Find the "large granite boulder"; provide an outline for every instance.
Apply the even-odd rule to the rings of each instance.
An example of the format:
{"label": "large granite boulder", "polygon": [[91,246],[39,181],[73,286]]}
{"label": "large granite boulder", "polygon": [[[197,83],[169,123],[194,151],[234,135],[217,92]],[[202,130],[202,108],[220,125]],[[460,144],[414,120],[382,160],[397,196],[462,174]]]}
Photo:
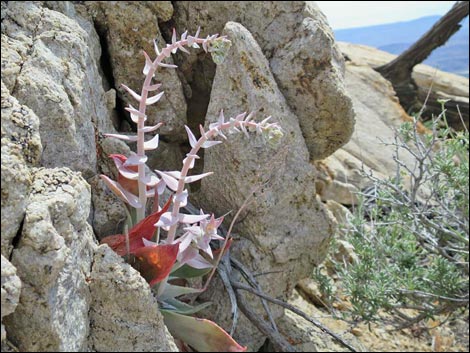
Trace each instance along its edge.
{"label": "large granite boulder", "polygon": [[[198,200],[203,209],[221,215],[232,210],[232,216],[256,188],[256,195],[254,200],[245,211],[242,222],[236,227],[236,231],[241,237],[233,247],[232,255],[239,258],[255,272],[270,271],[270,275],[259,277],[262,289],[274,297],[285,298],[300,278],[308,276],[314,265],[320,263],[326,254],[330,237],[334,234],[334,227],[326,210],[315,196],[315,170],[309,162],[309,154],[296,117],[285,101],[270,71],[269,64],[252,35],[240,23],[228,22],[223,33],[230,37],[233,45],[224,63],[218,66],[212,89],[206,124],[216,121],[222,108],[226,117],[233,116],[243,111],[258,110],[257,120],[272,115],[272,120],[279,123],[285,133],[278,146],[269,146],[262,136],[254,134],[248,139],[241,133],[231,136],[221,145],[205,150],[204,157],[204,172],[213,171],[214,175],[203,179],[198,194]],[[221,286],[217,292],[208,294],[212,300],[219,303],[212,316],[219,324],[228,325],[230,313],[230,304]],[[251,349],[259,348],[264,338],[248,323],[242,323],[235,336],[244,345],[249,345]],[[276,317],[282,316],[282,310],[275,309]]]}
{"label": "large granite boulder", "polygon": [[[324,16],[314,3],[301,1],[279,2],[180,1],[175,3],[175,20],[177,29],[181,32],[187,29],[192,33],[201,25],[203,35],[221,32],[228,21],[237,21],[247,28],[257,42],[269,63],[269,67],[288,105],[298,118],[311,160],[321,159],[329,155],[348,141],[353,131],[354,115],[350,99],[344,90],[343,77],[344,64],[340,52],[335,44],[332,32],[328,25]],[[205,87],[193,82],[202,80],[200,73],[203,68],[204,77],[211,77],[215,67],[201,63],[202,59],[195,53],[188,58],[182,66],[182,71],[190,84],[210,93],[210,87]]]}

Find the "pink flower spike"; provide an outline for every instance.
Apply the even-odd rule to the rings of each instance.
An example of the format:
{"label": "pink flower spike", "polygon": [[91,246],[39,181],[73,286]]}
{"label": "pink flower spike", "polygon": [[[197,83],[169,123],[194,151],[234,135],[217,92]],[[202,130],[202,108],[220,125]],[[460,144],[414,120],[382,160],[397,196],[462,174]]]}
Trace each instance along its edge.
{"label": "pink flower spike", "polygon": [[135,92],[127,86],[125,84],[121,84],[122,87],[135,99],[139,102],[141,101],[141,96]]}
{"label": "pink flower spike", "polygon": [[145,57],[145,65],[143,70],[143,74],[146,75],[148,74],[153,65],[152,66],[152,61],[148,55],[144,50],[143,53]]}
{"label": "pink flower spike", "polygon": [[178,216],[178,220],[182,223],[186,223],[191,224],[199,222],[209,217],[209,215],[208,214],[198,215],[180,214]]}
{"label": "pink flower spike", "polygon": [[142,164],[145,164],[148,158],[147,156],[140,156],[136,154],[132,154],[124,163],[124,166],[130,166]]}
{"label": "pink flower spike", "polygon": [[164,92],[160,92],[162,93],[159,93],[152,97],[147,99],[145,103],[146,103],[147,106],[155,103],[159,101],[162,96],[163,96]]}
{"label": "pink flower spike", "polygon": [[163,123],[159,123],[153,126],[147,126],[140,130],[143,131],[145,133],[151,132],[159,128],[163,125]]}
{"label": "pink flower spike", "polygon": [[106,176],[104,175],[100,175],[101,178],[106,184],[113,192],[118,198],[127,203],[131,206],[135,208],[141,208],[142,206],[139,201],[138,197],[131,193],[127,191],[118,183],[112,180]]}
{"label": "pink flower spike", "polygon": [[188,32],[187,29],[181,36],[181,40],[185,40],[187,36]]}
{"label": "pink flower spike", "polygon": [[196,145],[197,141],[194,135],[191,130],[190,130],[188,126],[185,125],[185,128],[187,132],[190,144],[193,149]]}
{"label": "pink flower spike", "polygon": [[185,177],[185,183],[191,183],[195,181],[199,180],[209,175],[213,174],[213,172],[209,172],[205,173],[197,175],[193,175]]}
{"label": "pink flower spike", "polygon": [[132,142],[137,141],[137,136],[128,135],[116,134],[104,134],[104,136],[109,137],[117,138],[122,140]]}
{"label": "pink flower spike", "polygon": [[156,170],[155,170],[162,178],[167,186],[172,190],[175,191],[177,191],[178,187],[178,179],[177,181],[174,177],[170,176],[163,172]]}
{"label": "pink flower spike", "polygon": [[144,150],[152,150],[157,148],[159,143],[159,136],[157,133],[151,140],[144,142]]}
{"label": "pink flower spike", "polygon": [[176,43],[177,39],[176,32],[175,28],[173,28],[172,37],[172,44]]}
{"label": "pink flower spike", "polygon": [[203,41],[202,45],[203,49],[207,54],[208,51],[207,46],[207,42],[208,38],[207,38]]}

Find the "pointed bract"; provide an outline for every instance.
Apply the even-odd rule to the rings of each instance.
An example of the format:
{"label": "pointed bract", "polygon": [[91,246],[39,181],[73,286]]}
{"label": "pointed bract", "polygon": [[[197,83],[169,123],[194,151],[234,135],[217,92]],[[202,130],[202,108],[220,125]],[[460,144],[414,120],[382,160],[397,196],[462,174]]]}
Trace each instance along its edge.
{"label": "pointed bract", "polygon": [[126,190],[118,183],[112,180],[106,176],[104,175],[100,175],[101,178],[106,184],[110,189],[118,198],[127,203],[131,206],[135,208],[141,208],[142,206],[139,201],[138,197]]}
{"label": "pointed bract", "polygon": [[143,74],[146,75],[148,74],[153,65],[152,66],[152,61],[148,55],[144,50],[143,53],[145,57],[145,65],[143,70]]}
{"label": "pointed bract", "polygon": [[146,126],[140,131],[143,131],[145,133],[151,132],[159,128],[164,124],[162,123],[158,123],[158,124],[151,126]]}
{"label": "pointed bract", "polygon": [[144,150],[153,150],[157,148],[159,143],[159,136],[157,133],[151,140],[144,142]]}
{"label": "pointed bract", "polygon": [[194,135],[188,126],[185,125],[185,129],[186,129],[189,141],[192,148],[194,148],[196,145],[197,141]]}
{"label": "pointed bract", "polygon": [[141,101],[141,96],[124,84],[121,84],[122,87],[135,99],[139,102]]}
{"label": "pointed bract", "polygon": [[163,95],[164,93],[165,92],[161,92],[152,97],[147,99],[145,103],[147,106],[155,103],[159,101]]}
{"label": "pointed bract", "polygon": [[214,173],[212,172],[209,172],[205,173],[197,175],[192,175],[185,178],[185,183],[191,183],[193,182],[201,179]]}
{"label": "pointed bract", "polygon": [[109,137],[117,138],[126,141],[133,142],[137,141],[138,138],[135,134],[134,136],[130,135],[114,134],[104,134],[104,136]]}

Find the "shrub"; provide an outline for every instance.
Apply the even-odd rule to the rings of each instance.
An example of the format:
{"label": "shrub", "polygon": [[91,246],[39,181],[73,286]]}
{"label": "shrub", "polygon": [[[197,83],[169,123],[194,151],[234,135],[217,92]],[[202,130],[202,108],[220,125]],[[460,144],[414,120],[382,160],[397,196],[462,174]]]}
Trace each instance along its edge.
{"label": "shrub", "polygon": [[[341,280],[341,289],[349,298],[352,305],[349,313],[353,318],[370,321],[379,319],[382,312],[390,313],[403,328],[435,315],[444,313],[457,314],[461,308],[468,308],[469,298],[469,279],[468,274],[469,246],[469,131],[454,132],[447,127],[443,102],[443,113],[432,121],[430,132],[421,136],[417,131],[418,119],[414,118],[414,123],[404,123],[397,132],[393,143],[396,172],[394,177],[382,180],[370,174],[366,175],[374,185],[361,194],[361,200],[345,228],[345,237],[354,247],[358,260],[352,263],[338,262],[331,258],[336,272]],[[324,292],[331,298],[332,287],[325,273],[317,273],[316,278],[320,280]],[[414,165],[407,165],[399,159],[405,152],[413,155]]]}

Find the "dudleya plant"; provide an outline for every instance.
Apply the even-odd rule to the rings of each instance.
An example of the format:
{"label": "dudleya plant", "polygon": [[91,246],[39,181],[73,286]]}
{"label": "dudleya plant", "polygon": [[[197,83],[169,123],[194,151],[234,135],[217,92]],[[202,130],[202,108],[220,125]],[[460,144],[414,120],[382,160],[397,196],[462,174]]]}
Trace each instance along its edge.
{"label": "dudleya plant", "polygon": [[[101,242],[107,244],[118,254],[125,257],[130,264],[139,271],[156,293],[165,322],[173,336],[198,351],[243,351],[247,349],[237,343],[222,329],[211,321],[190,316],[211,303],[206,303],[194,307],[177,299],[183,295],[200,292],[206,289],[218,263],[230,243],[228,235],[224,238],[217,233],[224,217],[217,218],[212,214],[207,214],[202,211],[197,215],[181,213],[181,209],[187,205],[189,191],[186,185],[213,174],[187,175],[194,166],[200,150],[210,148],[222,142],[220,138],[227,139],[226,134],[243,132],[248,138],[251,131],[265,136],[269,144],[277,143],[282,137],[282,131],[278,124],[269,122],[270,116],[258,123],[252,120],[254,114],[242,113],[227,120],[222,110],[217,122],[210,124],[207,130],[200,126],[200,137],[196,138],[190,129],[185,125],[191,149],[184,160],[181,171],[156,171],[157,175],[146,173],[145,164],[147,160],[146,152],[158,148],[159,134],[145,142],[145,133],[156,131],[164,122],[151,126],[146,126],[146,107],[159,101],[165,92],[159,92],[161,85],[152,82],[158,67],[173,68],[178,66],[162,62],[179,50],[189,53],[185,47],[202,48],[211,54],[216,65],[222,63],[232,43],[224,36],[212,35],[200,39],[199,28],[193,37],[185,31],[178,40],[174,29],[171,43],[161,50],[154,44],[156,58],[152,61],[149,55],[144,52],[145,64],[143,71],[145,78],[140,95],[127,86],[121,85],[139,104],[138,110],[131,105],[127,109],[133,122],[137,124],[137,135],[106,134],[106,136],[137,143],[137,152],[129,156],[114,154],[110,156],[113,160],[119,173],[116,182],[103,174],[102,179],[118,198],[124,202],[128,211],[129,231],[104,238]],[[193,288],[174,284],[178,280],[199,277],[209,274],[205,284],[202,288]],[[159,199],[167,188],[173,193],[161,209]],[[154,198],[152,213],[146,217],[145,212],[148,198]],[[210,245],[212,240],[224,241],[217,251],[213,251]],[[150,98],[149,92],[157,92]]]}

